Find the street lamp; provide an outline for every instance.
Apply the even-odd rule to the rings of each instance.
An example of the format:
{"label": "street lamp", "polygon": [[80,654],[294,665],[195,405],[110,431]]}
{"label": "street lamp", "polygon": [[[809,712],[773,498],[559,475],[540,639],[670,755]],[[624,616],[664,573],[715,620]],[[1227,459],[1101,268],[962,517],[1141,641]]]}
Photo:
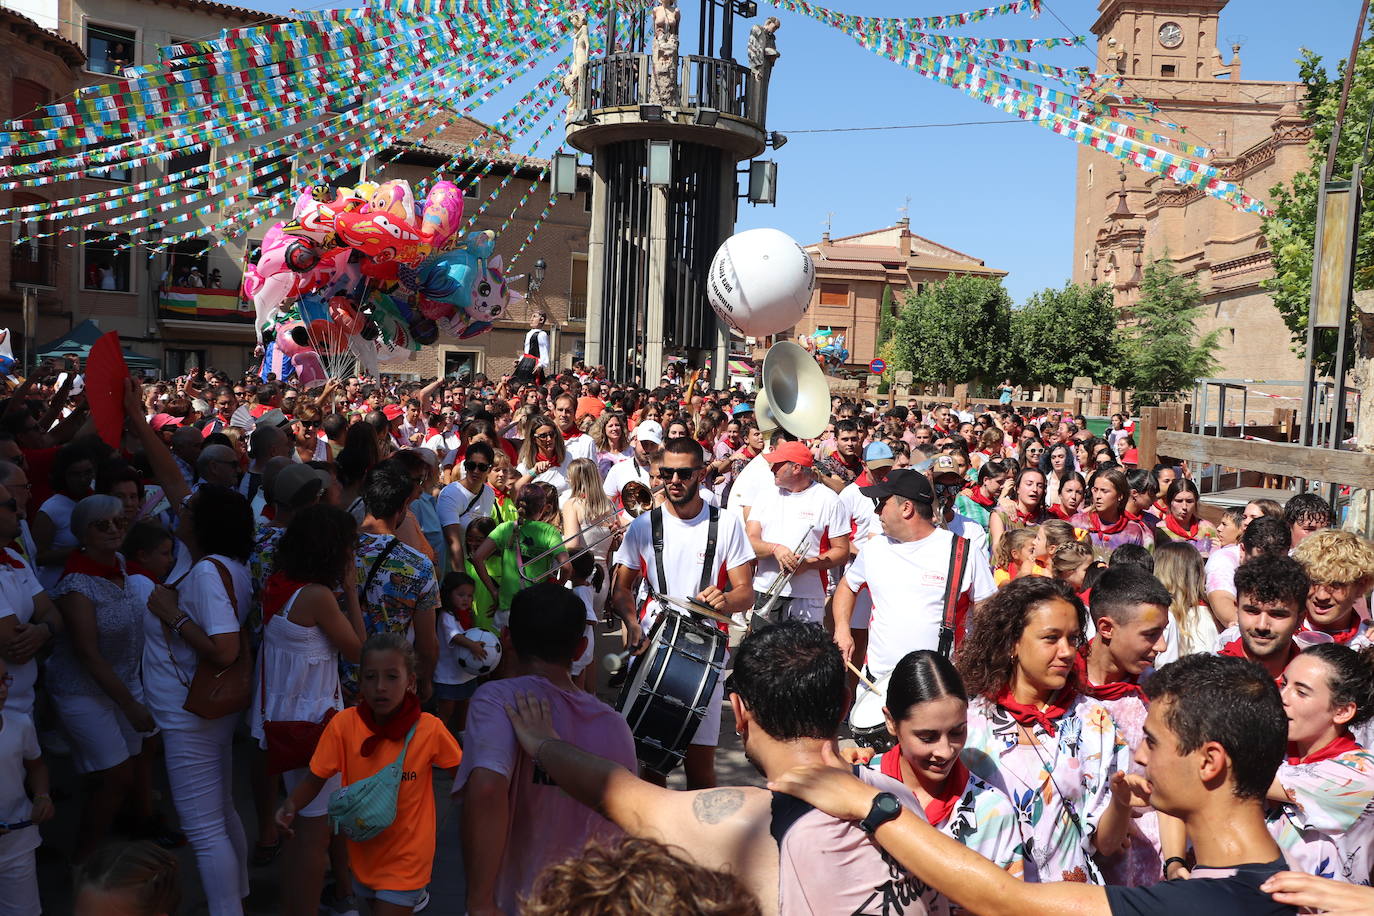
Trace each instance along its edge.
{"label": "street lamp", "polygon": [[547,266],[546,260],[540,258],[535,261],[532,272],[528,277],[528,292],[531,296],[539,290],[545,278]]}
{"label": "street lamp", "polygon": [[563,195],[574,196],[576,192],[577,164],[577,154],[559,152],[554,154],[552,166],[552,190],[555,195]]}

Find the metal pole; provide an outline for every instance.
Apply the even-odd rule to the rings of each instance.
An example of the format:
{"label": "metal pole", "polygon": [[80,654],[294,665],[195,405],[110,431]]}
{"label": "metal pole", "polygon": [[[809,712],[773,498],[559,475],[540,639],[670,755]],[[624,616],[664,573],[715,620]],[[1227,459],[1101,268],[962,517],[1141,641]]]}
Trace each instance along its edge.
{"label": "metal pole", "polygon": [[1341,134],[1342,122],[1346,111],[1353,75],[1355,69],[1361,41],[1369,13],[1370,0],[1363,0],[1361,9],[1352,41],[1351,52],[1347,58],[1341,93],[1322,178],[1327,181],[1333,173]]}

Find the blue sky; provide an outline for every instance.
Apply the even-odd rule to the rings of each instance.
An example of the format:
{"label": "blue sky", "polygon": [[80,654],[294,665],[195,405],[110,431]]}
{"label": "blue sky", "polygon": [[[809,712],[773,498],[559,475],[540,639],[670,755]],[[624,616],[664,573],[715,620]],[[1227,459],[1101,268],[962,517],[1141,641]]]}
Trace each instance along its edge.
{"label": "blue sky", "polygon": [[[789,134],[783,149],[767,153],[779,163],[779,204],[775,207],[740,205],[739,229],[770,226],[787,232],[804,244],[818,240],[829,219],[834,236],[847,235],[894,224],[908,197],[912,230],[1010,272],[1005,282],[1017,304],[1041,287],[1062,285],[1069,276],[1076,144],[1033,124],[1014,119],[861,48],[846,35],[800,15],[776,11],[782,22],[777,41],[782,57],[773,73],[768,127]],[[1322,55],[1330,68],[1347,53],[1359,4],[1353,0],[1232,0],[1221,15],[1222,51],[1229,61],[1231,41],[1241,42],[1244,79],[1296,79],[1298,49],[1308,46]],[[1026,15],[1002,17],[949,34],[1013,38],[1089,35],[1089,46],[1036,52],[1038,61],[1065,67],[1095,66],[1095,41],[1088,30],[1097,15],[1097,0],[1048,0],[1048,9],[1036,20]],[[954,13],[992,4],[999,0],[823,0],[833,10],[860,15],[911,17]],[[696,0],[680,0],[684,5],[682,50],[695,49]],[[900,130],[806,133],[811,130],[915,124],[964,124],[960,126]],[[476,114],[484,120],[494,121],[502,112],[495,104],[528,86],[522,80]],[[275,12],[303,5],[277,0],[247,0]],[[749,22],[743,22],[736,36],[736,56],[741,59]],[[760,0],[760,18],[776,12]],[[351,6],[359,4],[334,0],[317,6]],[[1263,199],[1268,188],[1246,188]],[[1049,13],[1050,9],[1068,24],[1069,32]]]}

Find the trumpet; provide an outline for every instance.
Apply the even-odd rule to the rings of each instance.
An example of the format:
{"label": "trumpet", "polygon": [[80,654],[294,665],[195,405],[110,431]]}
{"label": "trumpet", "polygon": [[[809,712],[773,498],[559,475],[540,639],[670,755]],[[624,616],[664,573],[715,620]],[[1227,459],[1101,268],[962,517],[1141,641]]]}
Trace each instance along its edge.
{"label": "trumpet", "polygon": [[[781,595],[782,589],[788,585],[795,574],[795,568],[791,570],[781,570],[762,597],[762,602],[754,611],[754,615],[767,618]],[[808,526],[792,553],[797,554],[803,550],[815,526]]]}
{"label": "trumpet", "polygon": [[[664,488],[664,484],[660,484],[651,489],[641,481],[631,480],[621,490],[621,500],[623,509],[631,518],[635,518],[653,508],[653,496]],[[524,561],[526,565],[540,562],[564,550],[567,544],[583,536],[585,532],[593,529],[616,517],[622,509],[614,508],[585,523],[580,531],[563,539],[556,545],[532,559]],[[617,528],[613,527],[603,535],[591,541],[584,543],[581,550],[589,550],[619,533]]]}

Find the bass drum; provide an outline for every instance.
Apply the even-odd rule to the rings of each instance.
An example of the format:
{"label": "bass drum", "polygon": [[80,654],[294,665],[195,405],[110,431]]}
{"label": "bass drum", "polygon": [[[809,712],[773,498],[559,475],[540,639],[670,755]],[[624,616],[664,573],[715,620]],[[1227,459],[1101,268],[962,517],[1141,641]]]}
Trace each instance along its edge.
{"label": "bass drum", "polygon": [[637,661],[618,699],[616,707],[626,719],[635,738],[637,757],[644,766],[665,777],[682,762],[688,745],[707,711],[726,664],[726,635],[714,626],[701,623],[680,613],[666,610],[660,614],[649,635],[650,646]]}
{"label": "bass drum", "polygon": [[891,677],[890,673],[870,687],[861,679],[857,685],[855,701],[850,711],[849,722],[851,736],[859,746],[871,748],[879,755],[896,745],[896,739],[887,728],[883,709],[886,703],[887,688]]}

